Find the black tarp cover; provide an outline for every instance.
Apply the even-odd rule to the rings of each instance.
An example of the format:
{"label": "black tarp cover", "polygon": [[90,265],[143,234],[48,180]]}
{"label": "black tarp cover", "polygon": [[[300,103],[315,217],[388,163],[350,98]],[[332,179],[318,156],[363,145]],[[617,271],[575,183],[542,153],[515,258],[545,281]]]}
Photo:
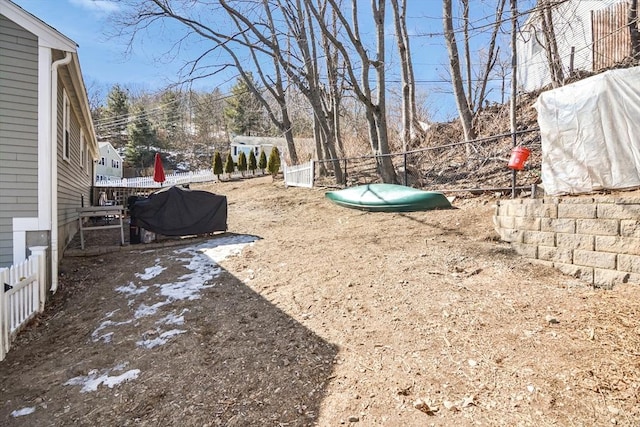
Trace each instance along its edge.
{"label": "black tarp cover", "polygon": [[205,191],[191,190],[175,186],[171,186],[153,193],[147,198],[135,201],[130,208],[130,215],[138,226],[158,234],[169,236],[181,236],[203,234],[218,231],[227,231],[227,196],[213,194]]}

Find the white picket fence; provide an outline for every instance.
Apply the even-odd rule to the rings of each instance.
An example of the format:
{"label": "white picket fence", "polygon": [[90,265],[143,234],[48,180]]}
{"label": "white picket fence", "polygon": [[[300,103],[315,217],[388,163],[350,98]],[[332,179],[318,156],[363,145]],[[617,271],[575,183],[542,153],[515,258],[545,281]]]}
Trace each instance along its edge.
{"label": "white picket fence", "polygon": [[162,184],[154,181],[152,176],[144,177],[128,178],[104,180],[96,181],[95,186],[98,187],[130,187],[149,188],[176,185],[205,182],[217,181],[217,177],[213,173],[211,169],[206,169],[193,172],[176,173],[167,175],[165,177],[166,181]]}
{"label": "white picket fence", "polygon": [[9,350],[11,344],[20,329],[24,326],[38,313],[43,311],[46,299],[46,247],[31,248],[32,255],[24,262],[0,270],[0,281],[2,285],[0,292],[0,361],[4,359],[6,354]]}
{"label": "white picket fence", "polygon": [[285,186],[295,186],[299,187],[312,188],[314,184],[314,178],[315,172],[313,159],[309,162],[293,166],[288,166],[283,162],[283,170]]}
{"label": "white picket fence", "polygon": [[[118,187],[141,188],[167,187],[167,186],[206,182],[212,182],[218,180],[211,169],[206,169],[193,172],[176,173],[165,176],[166,181],[162,184],[154,181],[153,176],[104,180],[95,181],[95,187]],[[248,171],[243,174],[238,171],[231,172],[231,178],[239,178],[264,175],[259,169],[253,172]],[[226,179],[229,175],[225,172],[222,177]]]}

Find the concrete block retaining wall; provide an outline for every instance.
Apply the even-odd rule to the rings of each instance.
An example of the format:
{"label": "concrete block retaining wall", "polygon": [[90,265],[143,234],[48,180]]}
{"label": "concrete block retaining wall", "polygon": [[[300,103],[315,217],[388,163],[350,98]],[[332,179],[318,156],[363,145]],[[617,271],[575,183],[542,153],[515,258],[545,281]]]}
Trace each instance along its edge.
{"label": "concrete block retaining wall", "polygon": [[597,287],[610,288],[619,283],[640,283],[640,191],[615,195],[564,197],[550,197],[539,199],[518,199],[498,201],[493,219],[495,227],[502,240],[509,242],[519,254],[536,262],[557,268],[564,273],[584,280]]}

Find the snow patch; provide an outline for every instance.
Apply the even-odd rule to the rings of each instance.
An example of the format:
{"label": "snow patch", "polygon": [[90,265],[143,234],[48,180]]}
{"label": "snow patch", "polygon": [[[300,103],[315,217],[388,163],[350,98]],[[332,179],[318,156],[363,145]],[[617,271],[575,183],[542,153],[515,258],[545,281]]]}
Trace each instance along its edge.
{"label": "snow patch", "polygon": [[137,319],[144,317],[151,316],[156,314],[159,308],[170,303],[171,301],[167,299],[167,300],[159,302],[150,306],[146,305],[147,304],[142,303],[134,313],[134,317]]}
{"label": "snow patch", "polygon": [[200,245],[183,250],[185,251],[190,250],[200,252],[206,255],[208,258],[217,263],[231,256],[239,255],[244,247],[255,242],[258,238],[256,236],[246,235],[238,235],[234,236],[227,236],[207,241]]}
{"label": "snow patch", "polygon": [[200,294],[201,290],[213,287],[213,285],[206,285],[207,282],[211,277],[199,274],[192,274],[188,281],[172,283],[161,285],[157,285],[160,289],[160,295],[167,297],[170,302],[181,300],[188,300],[190,301],[200,299],[201,295]]}
{"label": "snow patch", "polygon": [[[154,265],[156,266],[145,268],[145,272],[141,274],[139,273],[135,273],[136,277],[138,277],[143,280],[149,280],[159,275],[162,271],[166,270],[166,267],[163,267],[158,264]],[[155,262],[159,264],[160,259],[156,259]]]}
{"label": "snow patch", "polygon": [[184,266],[193,272],[182,276],[179,282],[154,285],[160,287],[160,295],[167,297],[169,302],[180,300],[194,300],[199,299],[201,290],[212,287],[208,282],[219,276],[222,270],[216,263],[232,255],[239,254],[243,248],[257,240],[255,236],[242,235],[224,237],[208,241],[200,245],[189,247],[175,251],[176,254],[190,254],[191,258],[183,258],[182,260],[189,263]]}
{"label": "snow patch", "polygon": [[92,337],[93,342],[102,341],[105,343],[111,343],[113,338],[114,332],[110,332],[105,334],[98,336],[100,337],[94,338]]}
{"label": "snow patch", "polygon": [[21,409],[13,411],[11,414],[14,418],[22,416],[29,415],[35,412],[36,407],[26,407]]}
{"label": "snow patch", "polygon": [[117,385],[126,381],[136,379],[139,375],[141,371],[138,369],[133,369],[123,373],[123,374],[115,376],[108,376],[109,370],[102,374],[99,374],[98,370],[91,370],[87,376],[80,376],[69,379],[64,385],[82,385],[81,393],[96,391],[98,387],[102,384],[110,388],[112,388]]}
{"label": "snow patch", "polygon": [[93,331],[91,336],[93,342],[97,342],[101,340],[107,343],[111,342],[113,334],[113,332],[106,333],[101,335],[100,332],[108,327],[115,326],[119,326],[131,323],[133,319],[120,322],[116,322],[111,320],[107,320],[101,323],[100,326]]}
{"label": "snow patch", "polygon": [[[141,318],[156,315],[160,308],[173,302],[183,300],[193,301],[201,298],[201,290],[215,286],[211,282],[222,273],[222,268],[215,264],[227,258],[240,254],[244,247],[254,243],[259,237],[247,235],[236,235],[216,238],[195,246],[188,247],[174,251],[176,255],[172,262],[184,263],[184,267],[191,272],[180,277],[175,283],[157,284],[153,285],[159,289],[158,295],[165,297],[165,300],[149,305],[142,302],[134,312],[134,319],[121,322],[106,320],[91,334],[93,342],[102,341],[106,343],[112,343],[114,332],[102,333],[105,328],[127,324]],[[138,345],[147,348],[152,348],[164,344],[172,337],[187,331],[173,330],[164,333],[154,339],[138,341]],[[136,277],[142,280],[150,280],[161,274],[167,268],[160,265],[160,258],[156,258],[154,266],[145,268],[144,273],[136,273]],[[132,282],[114,289],[130,297],[146,293],[150,286],[138,286]],[[156,324],[183,325],[185,309],[179,314],[172,313],[157,321]],[[87,380],[90,385],[92,380],[98,384],[106,382],[101,375]],[[112,317],[118,310],[106,314],[107,319]],[[134,300],[129,300],[129,307],[133,304]]]}
{"label": "snow patch", "polygon": [[157,337],[153,339],[147,339],[135,342],[137,345],[145,348],[149,349],[166,344],[169,340],[171,338],[178,335],[187,332],[184,330],[173,329],[173,330],[167,331],[161,334]]}
{"label": "snow patch", "polygon": [[145,286],[137,287],[133,282],[129,282],[129,284],[115,288],[117,292],[123,293],[127,296],[133,296],[141,294],[147,291],[149,287]]}
{"label": "snow patch", "polygon": [[155,322],[157,324],[180,325],[184,325],[184,313],[188,311],[188,309],[183,309],[181,313],[179,315],[174,313],[171,313]]}

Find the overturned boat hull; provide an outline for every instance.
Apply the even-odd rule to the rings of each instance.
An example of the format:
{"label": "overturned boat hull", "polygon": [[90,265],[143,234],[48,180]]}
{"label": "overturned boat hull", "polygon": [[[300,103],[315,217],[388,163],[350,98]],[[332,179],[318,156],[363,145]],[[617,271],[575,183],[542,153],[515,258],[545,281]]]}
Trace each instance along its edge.
{"label": "overturned boat hull", "polygon": [[451,208],[451,203],[442,193],[422,190],[395,184],[368,184],[325,193],[326,198],[341,206],[368,211],[391,212],[403,212],[420,211]]}

